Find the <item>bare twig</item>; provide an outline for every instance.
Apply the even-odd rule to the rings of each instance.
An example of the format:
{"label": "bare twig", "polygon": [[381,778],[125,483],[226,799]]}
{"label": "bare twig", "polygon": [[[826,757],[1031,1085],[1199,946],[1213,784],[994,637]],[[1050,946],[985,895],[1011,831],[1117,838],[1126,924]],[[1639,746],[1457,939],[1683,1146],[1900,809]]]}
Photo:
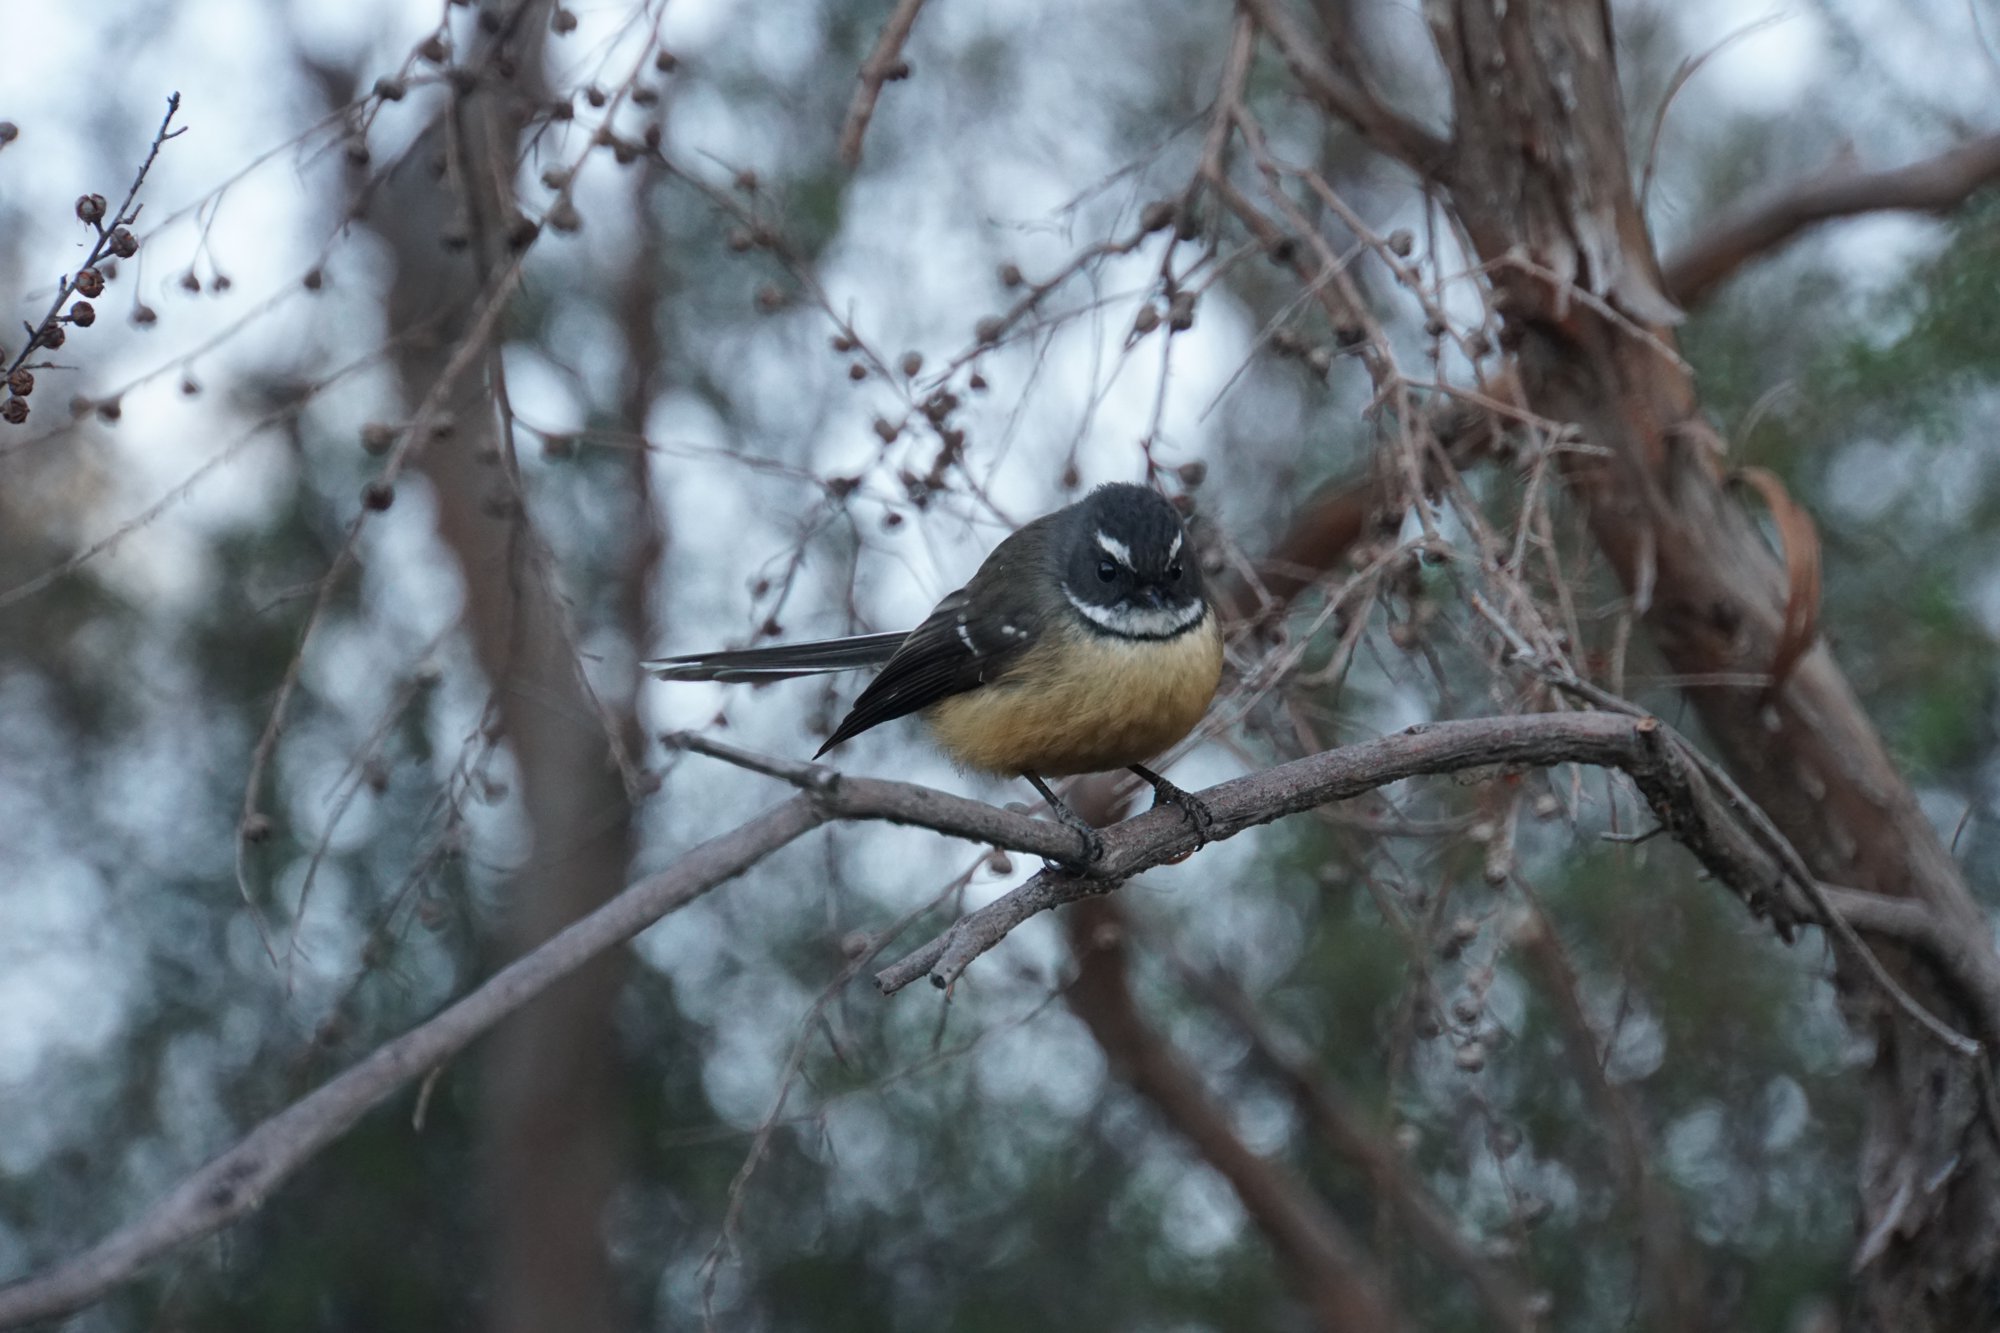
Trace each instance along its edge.
{"label": "bare twig", "polygon": [[1240,8],[1231,32],[1231,40],[1205,134],[1198,168],[1183,198],[1183,209],[1192,207],[1204,179],[1226,178],[1226,155],[1236,116],[1240,109],[1250,67],[1255,54],[1257,31],[1255,21]]}
{"label": "bare twig", "polygon": [[1475,1248],[1434,1192],[1392,1143],[1365,1124],[1362,1115],[1312,1061],[1290,1051],[1261,1018],[1252,1002],[1229,978],[1182,964],[1178,969],[1183,979],[1220,1011],[1246,1036],[1259,1060],[1273,1069],[1328,1148],[1365,1177],[1371,1190],[1408,1229],[1413,1239],[1438,1261],[1462,1274],[1482,1305],[1489,1328],[1523,1333],[1536,1327],[1530,1296]]}
{"label": "bare twig", "polygon": [[[64,320],[58,319],[64,304],[79,291],[79,275],[98,268],[109,255],[128,256],[137,246],[128,229],[138,220],[140,208],[136,199],[164,144],[185,131],[170,129],[180,106],[180,94],[174,91],[167,100],[167,110],[146,155],[116,211],[105,214],[102,197],[88,196],[96,203],[99,216],[85,217],[79,204],[79,217],[97,230],[97,238],[85,260],[59,281],[56,294],[41,322],[27,326],[28,341],[0,375],[0,381],[9,381],[37,348],[56,345],[49,335]],[[73,320],[80,328],[90,321],[80,318]]]}
{"label": "bare twig", "polygon": [[1610,1044],[1601,1042],[1583,1005],[1580,979],[1551,923],[1531,895],[1532,920],[1529,928],[1519,933],[1520,950],[1541,977],[1578,1085],[1592,1104],[1591,1122],[1602,1134],[1607,1165],[1631,1203],[1635,1234],[1632,1239],[1638,1265],[1636,1284],[1643,1310],[1658,1327],[1687,1327],[1695,1321],[1689,1293],[1701,1290],[1698,1264],[1687,1254],[1685,1220],[1672,1192],[1663,1186],[1652,1166],[1642,1117],[1626,1087],[1614,1081],[1605,1068]]}
{"label": "bare twig", "polygon": [[897,0],[896,6],[885,24],[875,47],[861,68],[858,85],[845,118],[839,141],[839,153],[842,161],[850,170],[859,164],[864,138],[883,87],[888,82],[907,77],[910,68],[901,53],[925,0]]}
{"label": "bare twig", "polygon": [[749,1198],[748,1184],[766,1155],[777,1128],[786,1123],[784,1113],[801,1074],[806,1056],[828,1007],[844,993],[851,982],[905,930],[919,918],[964,889],[985,862],[983,854],[929,899],[910,909],[884,929],[868,936],[866,946],[852,955],[831,982],[826,985],[797,1025],[797,1034],[780,1075],[778,1091],[767,1114],[753,1132],[751,1145],[729,1186],[724,1216],[715,1238],[697,1270],[702,1277],[703,1326],[706,1333],[714,1329],[714,1295],[725,1253],[735,1246],[742,1215]]}
{"label": "bare twig", "polygon": [[1677,96],[1704,66],[1736,42],[1782,21],[1783,13],[1773,13],[1751,22],[1728,34],[1702,52],[1683,59],[1670,80],[1654,117],[1648,139],[1638,196],[1639,205],[1644,208],[1649,200],[1656,173],[1658,154],[1664,128],[1669,112]]}

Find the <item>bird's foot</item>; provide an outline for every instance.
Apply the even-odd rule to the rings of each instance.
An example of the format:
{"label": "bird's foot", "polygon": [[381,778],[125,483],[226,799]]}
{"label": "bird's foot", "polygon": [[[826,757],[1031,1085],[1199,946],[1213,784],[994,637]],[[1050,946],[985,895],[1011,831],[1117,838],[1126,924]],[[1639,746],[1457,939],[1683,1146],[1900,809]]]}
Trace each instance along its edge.
{"label": "bird's foot", "polygon": [[1096,868],[1104,854],[1103,841],[1098,831],[1086,825],[1072,826],[1083,840],[1083,854],[1080,859],[1072,860],[1056,858],[1044,858],[1044,868],[1074,878],[1084,878],[1096,874]]}
{"label": "bird's foot", "polygon": [[1105,854],[1101,833],[1067,805],[1036,774],[1028,773],[1023,775],[1043,797],[1055,818],[1066,827],[1077,833],[1083,842],[1081,859],[1044,858],[1044,868],[1074,877],[1084,877],[1095,873],[1095,867]]}
{"label": "bird's foot", "polygon": [[1155,796],[1153,809],[1170,804],[1180,809],[1195,833],[1198,846],[1205,846],[1209,840],[1208,833],[1215,821],[1211,810],[1200,798],[1180,788],[1163,777],[1140,765],[1131,765],[1129,769],[1152,786]]}

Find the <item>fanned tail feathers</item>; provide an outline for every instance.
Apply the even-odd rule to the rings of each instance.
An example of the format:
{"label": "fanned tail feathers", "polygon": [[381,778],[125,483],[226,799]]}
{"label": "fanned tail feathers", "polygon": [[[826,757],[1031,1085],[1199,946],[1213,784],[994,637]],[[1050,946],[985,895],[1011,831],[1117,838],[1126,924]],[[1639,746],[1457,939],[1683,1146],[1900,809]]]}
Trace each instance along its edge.
{"label": "fanned tail feathers", "polygon": [[664,681],[769,681],[877,666],[889,660],[908,635],[904,632],[893,632],[804,643],[686,655],[644,662],[642,667]]}

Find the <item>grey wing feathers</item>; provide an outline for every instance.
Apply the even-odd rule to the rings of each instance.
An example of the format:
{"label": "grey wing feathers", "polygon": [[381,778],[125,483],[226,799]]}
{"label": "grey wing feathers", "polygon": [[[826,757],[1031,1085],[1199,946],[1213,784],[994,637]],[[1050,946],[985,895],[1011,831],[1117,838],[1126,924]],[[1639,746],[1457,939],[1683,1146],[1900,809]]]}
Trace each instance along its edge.
{"label": "grey wing feathers", "polygon": [[1032,647],[1042,623],[1041,601],[1054,574],[1046,567],[1050,533],[1068,510],[1032,522],[1000,542],[968,585],[943,599],[921,625],[906,634],[888,634],[670,658],[643,664],[656,675],[667,680],[760,681],[881,665],[881,672],[866,686],[819,754],[862,731],[998,679]]}
{"label": "grey wing feathers", "polygon": [[972,639],[965,632],[963,613],[968,595],[963,588],[947,597],[919,627],[911,631],[882,670],[857,698],[849,713],[819,750],[815,758],[846,739],[886,721],[915,712],[943,698],[981,683],[981,663]]}
{"label": "grey wing feathers", "polygon": [[770,681],[877,666],[889,661],[909,636],[907,632],[886,633],[804,643],[687,655],[644,662],[642,667],[661,679],[672,681]]}
{"label": "grey wing feathers", "polygon": [[1040,622],[1034,606],[1034,569],[1020,569],[1021,544],[1011,538],[991,556],[970,585],[946,597],[919,627],[911,632],[879,674],[868,685],[818,754],[880,723],[927,708],[945,698],[985,685],[1002,676],[1033,645]]}

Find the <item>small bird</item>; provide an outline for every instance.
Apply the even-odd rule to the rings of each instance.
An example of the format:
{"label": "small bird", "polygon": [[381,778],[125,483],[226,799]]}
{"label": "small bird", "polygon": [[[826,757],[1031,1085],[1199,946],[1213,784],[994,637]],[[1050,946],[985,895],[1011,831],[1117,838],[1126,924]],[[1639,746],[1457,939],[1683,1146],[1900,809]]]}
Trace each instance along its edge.
{"label": "small bird", "polygon": [[1157,492],[1134,484],[1110,484],[1017,530],[996,547],[967,584],[948,596],[912,631],[665,658],[643,664],[663,680],[759,681],[882,666],[816,756],[878,724],[921,710],[943,752],[963,768],[1027,779],[1061,821],[1083,836],[1087,864],[1102,855],[1099,834],[1050,790],[1046,778],[1125,768],[1152,785],[1156,802],[1178,805],[1201,833],[1212,820],[1206,806],[1141,763],[1181,740],[1201,720],[1219,684],[1223,661],[1222,635],[1177,510]]}

